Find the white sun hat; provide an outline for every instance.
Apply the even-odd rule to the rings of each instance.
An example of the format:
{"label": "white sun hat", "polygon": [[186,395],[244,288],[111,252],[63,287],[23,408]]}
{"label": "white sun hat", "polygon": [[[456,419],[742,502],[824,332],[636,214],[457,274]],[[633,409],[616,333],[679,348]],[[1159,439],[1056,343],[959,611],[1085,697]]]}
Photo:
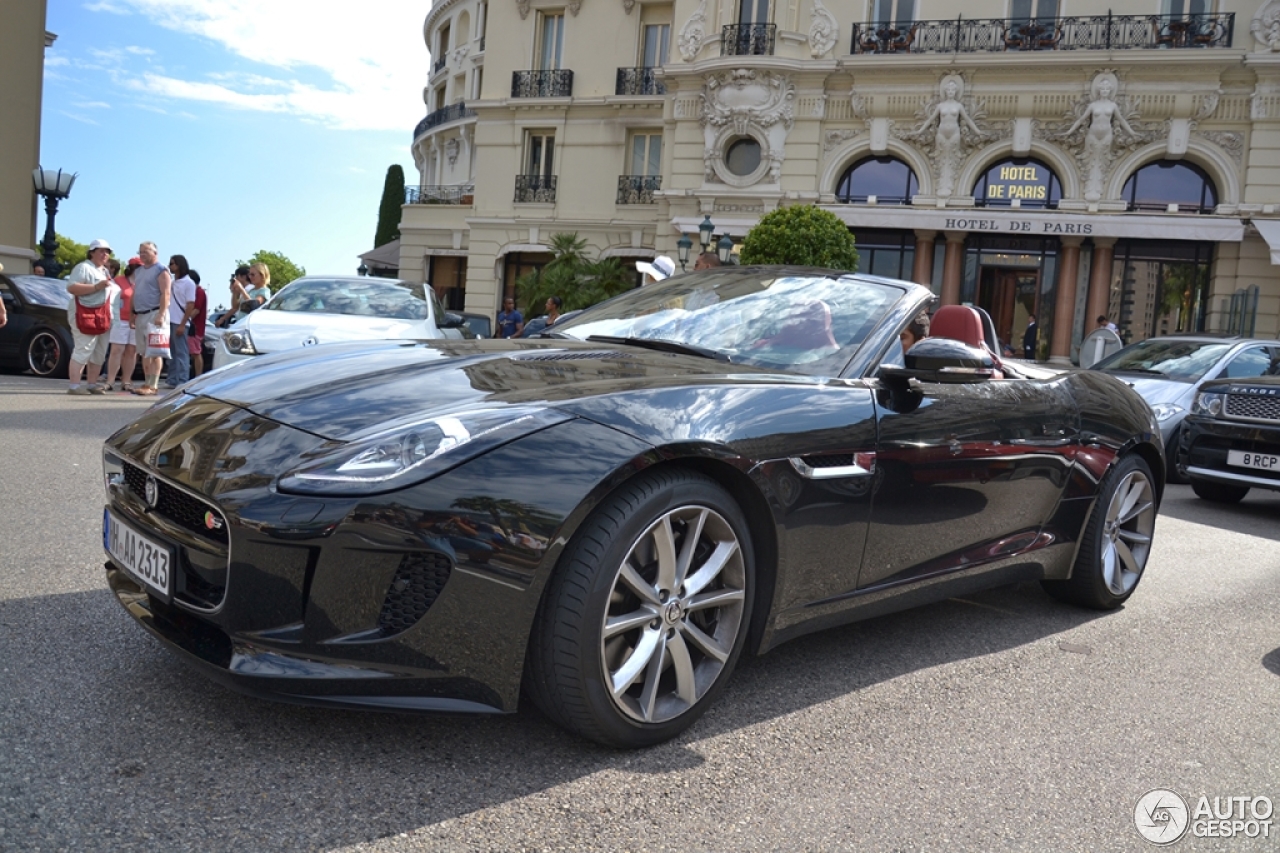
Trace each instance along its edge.
{"label": "white sun hat", "polygon": [[656,256],[652,262],[637,261],[635,265],[637,270],[652,277],[657,281],[661,281],[675,274],[675,264],[669,256]]}

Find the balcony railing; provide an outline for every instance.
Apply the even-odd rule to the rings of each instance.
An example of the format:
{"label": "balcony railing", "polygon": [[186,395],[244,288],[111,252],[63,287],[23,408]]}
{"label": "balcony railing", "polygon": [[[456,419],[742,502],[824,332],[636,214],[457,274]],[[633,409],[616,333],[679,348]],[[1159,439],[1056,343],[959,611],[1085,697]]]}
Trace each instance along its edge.
{"label": "balcony railing", "polygon": [[857,24],[853,26],[851,53],[956,53],[1059,50],[1113,50],[1136,49],[1219,48],[1232,46],[1235,13],[1180,15],[1105,15],[1028,19],[937,20],[895,24],[879,23]]}
{"label": "balcony railing", "polygon": [[469,117],[475,117],[475,111],[467,108],[462,101],[431,112],[419,122],[415,129],[413,138],[415,140],[428,130],[441,124]]}
{"label": "balcony railing", "polygon": [[616,90],[615,94],[636,96],[641,95],[664,95],[666,91],[665,82],[655,77],[656,68],[642,67],[640,68],[618,68],[616,76]]}
{"label": "balcony railing", "polygon": [[426,185],[418,187],[407,187],[405,191],[405,204],[414,204],[469,205],[473,204],[474,184],[448,186],[434,185]]}
{"label": "balcony railing", "polygon": [[773,55],[776,31],[776,24],[738,24],[724,26],[722,32],[721,55]]}
{"label": "balcony railing", "polygon": [[568,97],[572,95],[573,70],[545,70],[513,71],[511,95],[514,98],[553,97]]}
{"label": "balcony railing", "polygon": [[519,203],[554,203],[556,198],[556,175],[517,175],[515,181],[515,193],[514,202]]}
{"label": "balcony railing", "polygon": [[635,175],[620,175],[618,179],[617,196],[616,204],[651,204],[655,203],[654,192],[661,189],[661,176]]}
{"label": "balcony railing", "polygon": [[447,61],[447,57],[442,57],[434,62],[432,66],[432,73],[433,75],[444,69]]}

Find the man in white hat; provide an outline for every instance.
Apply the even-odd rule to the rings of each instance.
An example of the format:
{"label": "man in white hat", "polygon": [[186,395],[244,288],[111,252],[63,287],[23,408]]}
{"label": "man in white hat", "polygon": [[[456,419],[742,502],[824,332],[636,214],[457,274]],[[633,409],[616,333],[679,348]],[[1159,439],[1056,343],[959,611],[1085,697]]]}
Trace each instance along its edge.
{"label": "man in white hat", "polygon": [[673,275],[675,271],[675,264],[669,256],[656,256],[652,262],[637,261],[635,265],[637,270],[646,276],[644,284],[661,281]]}
{"label": "man in white hat", "polygon": [[[70,385],[67,393],[74,395],[103,394],[105,389],[98,384],[101,367],[107,356],[110,326],[109,320],[100,335],[81,332],[76,317],[76,304],[86,308],[97,308],[106,304],[112,296],[110,289],[113,283],[105,265],[112,251],[106,240],[97,239],[89,245],[87,260],[78,263],[67,278],[66,290],[73,296],[67,308],[74,345],[68,367]],[[85,372],[87,387],[81,387],[81,371]]]}

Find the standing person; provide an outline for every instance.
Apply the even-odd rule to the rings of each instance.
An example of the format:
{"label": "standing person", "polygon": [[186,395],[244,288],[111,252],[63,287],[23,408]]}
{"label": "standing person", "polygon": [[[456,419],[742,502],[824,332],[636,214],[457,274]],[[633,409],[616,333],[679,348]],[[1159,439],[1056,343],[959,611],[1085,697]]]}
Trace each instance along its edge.
{"label": "standing person", "polygon": [[1109,321],[1108,317],[1105,315],[1099,315],[1096,320],[1098,329],[1106,329],[1114,332],[1118,332],[1118,328],[1117,325]]}
{"label": "standing person", "polygon": [[190,356],[187,339],[187,324],[195,312],[196,284],[190,277],[190,268],[185,256],[177,254],[170,257],[168,269],[173,278],[172,295],[169,312],[170,328],[170,367],[165,384],[172,389],[190,380]]}
{"label": "standing person", "polygon": [[45,270],[43,264],[37,260],[32,266],[32,275],[44,277],[45,275]]}
{"label": "standing person", "polygon": [[1037,341],[1038,328],[1035,315],[1033,314],[1028,316],[1028,324],[1023,336],[1023,357],[1027,360],[1033,360],[1035,356],[1035,352]]}
{"label": "standing person", "polygon": [[263,263],[255,263],[250,266],[247,273],[250,286],[239,302],[238,310],[241,315],[246,314],[262,305],[271,297],[272,293],[269,287],[270,279],[270,269]]}
{"label": "standing person", "polygon": [[694,271],[701,271],[707,269],[715,268],[723,266],[717,254],[713,252],[702,252],[695,261]]}
{"label": "standing person", "polygon": [[196,287],[195,298],[195,312],[192,317],[187,339],[192,368],[191,373],[192,378],[200,375],[204,372],[203,347],[207,315],[207,295],[201,284],[199,273],[191,269],[190,276]]}
{"label": "standing person", "polygon": [[217,326],[225,328],[241,316],[239,309],[242,301],[248,297],[248,292],[250,288],[249,267],[244,265],[237,267],[230,280],[229,285],[231,300],[230,308],[215,322]]}
{"label": "standing person", "polygon": [[522,313],[516,309],[514,297],[505,297],[503,305],[503,310],[497,316],[495,337],[504,338],[510,338],[518,336],[524,327],[524,321]]}
{"label": "standing person", "polygon": [[[113,285],[106,266],[111,250],[107,241],[98,239],[90,243],[87,259],[77,264],[67,279],[66,289],[73,297],[67,307],[74,344],[68,367],[69,395],[104,394],[104,389],[98,382],[103,363],[107,358],[110,333],[110,317],[109,313],[99,332],[86,332],[81,330],[77,307],[92,309],[106,306],[109,312],[109,302]],[[80,387],[81,373],[85,373],[87,387]]]}
{"label": "standing person", "polygon": [[133,320],[136,347],[143,355],[144,385],[132,393],[142,396],[156,396],[162,365],[162,357],[147,355],[147,340],[149,331],[163,327],[169,314],[172,278],[166,268],[158,262],[158,249],[155,243],[147,241],[141,244],[138,252],[141,265],[134,273]]}
{"label": "standing person", "polygon": [[547,327],[551,326],[560,318],[561,314],[562,301],[561,297],[553,295],[547,299],[545,306],[547,314]]}
{"label": "standing person", "polygon": [[675,274],[675,265],[669,256],[661,255],[654,258],[652,262],[635,261],[636,270],[645,276],[642,285],[658,282],[670,277]]}
{"label": "standing person", "polygon": [[[133,286],[132,275],[142,265],[139,257],[132,257],[122,275],[115,276],[114,281],[120,290],[112,311],[113,320],[110,336],[110,351],[104,383],[105,390],[111,390],[118,371],[120,374],[122,391],[129,392],[133,390],[132,379],[136,363],[137,352],[131,326]],[[119,272],[119,263],[113,259],[108,264],[113,266],[113,272]]]}
{"label": "standing person", "polygon": [[[0,327],[7,325],[7,310],[2,299],[0,299]],[[0,272],[3,272],[3,264],[0,264]]]}

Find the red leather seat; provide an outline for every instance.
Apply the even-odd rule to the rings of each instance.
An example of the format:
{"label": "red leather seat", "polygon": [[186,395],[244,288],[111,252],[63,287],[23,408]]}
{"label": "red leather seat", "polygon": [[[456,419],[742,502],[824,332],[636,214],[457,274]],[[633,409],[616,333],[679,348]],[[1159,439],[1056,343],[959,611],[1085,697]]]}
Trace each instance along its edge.
{"label": "red leather seat", "polygon": [[931,337],[940,337],[957,340],[969,346],[983,350],[991,357],[995,366],[1002,371],[1003,365],[998,354],[992,351],[985,339],[983,322],[980,314],[973,307],[962,305],[946,305],[939,308],[931,319],[929,333]]}

